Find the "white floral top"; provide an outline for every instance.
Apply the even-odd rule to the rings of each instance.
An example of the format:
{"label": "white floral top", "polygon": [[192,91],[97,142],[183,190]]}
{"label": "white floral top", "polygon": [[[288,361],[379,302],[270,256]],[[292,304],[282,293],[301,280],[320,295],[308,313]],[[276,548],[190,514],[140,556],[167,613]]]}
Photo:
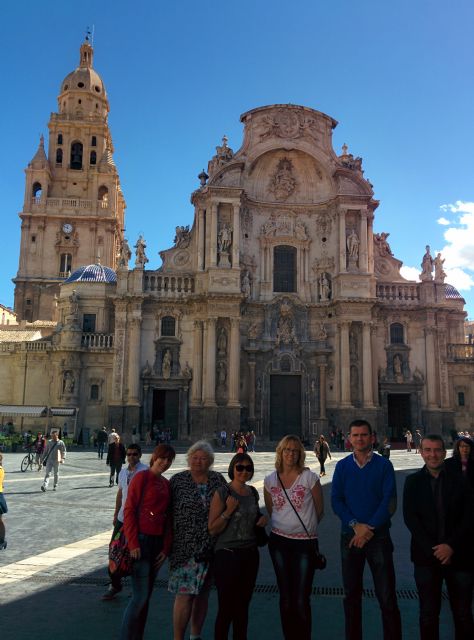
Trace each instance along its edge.
{"label": "white floral top", "polygon": [[[272,532],[281,536],[294,539],[307,539],[308,537],[295,512],[288,502],[275,470],[264,479],[264,487],[271,496],[273,505],[271,518]],[[311,538],[317,538],[317,517],[311,491],[319,479],[315,473],[305,468],[290,488],[285,489],[295,508],[306,527]]]}

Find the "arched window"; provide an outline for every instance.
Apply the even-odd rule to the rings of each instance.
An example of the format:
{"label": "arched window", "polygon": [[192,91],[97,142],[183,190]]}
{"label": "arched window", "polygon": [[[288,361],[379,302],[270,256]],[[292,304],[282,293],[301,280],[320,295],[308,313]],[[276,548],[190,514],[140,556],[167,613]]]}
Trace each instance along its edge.
{"label": "arched window", "polygon": [[63,143],[63,136],[62,134],[58,134],[57,139],[57,143],[58,145],[62,145]]}
{"label": "arched window", "polygon": [[61,148],[58,148],[56,152],[56,164],[62,164],[63,156],[63,152]]}
{"label": "arched window", "polygon": [[83,147],[82,142],[76,141],[71,144],[71,157],[70,168],[76,170],[82,170]]}
{"label": "arched window", "polygon": [[399,323],[393,323],[390,327],[390,344],[404,344],[404,334],[403,325]]}
{"label": "arched window", "polygon": [[72,254],[66,253],[60,255],[60,277],[67,277],[71,271],[72,265]]}
{"label": "arched window", "polygon": [[175,336],[176,326],[176,322],[174,317],[170,316],[164,316],[161,321],[161,336]]}
{"label": "arched window", "polygon": [[99,385],[97,384],[92,384],[90,388],[90,400],[99,400]]}
{"label": "arched window", "polygon": [[274,279],[273,288],[274,292],[296,292],[296,261],[297,251],[295,247],[282,245],[274,248]]}
{"label": "arched window", "polygon": [[102,186],[99,187],[98,192],[98,200],[103,201],[108,201],[108,189],[107,187],[102,185]]}
{"label": "arched window", "polygon": [[96,151],[91,151],[90,154],[90,165],[96,165],[96,160],[97,156],[96,155]]}
{"label": "arched window", "polygon": [[42,194],[42,187],[41,183],[37,182],[35,182],[32,187],[32,193],[33,197],[37,198],[41,198]]}
{"label": "arched window", "polygon": [[93,147],[97,146],[97,141],[96,136],[92,136],[91,141],[91,146]]}

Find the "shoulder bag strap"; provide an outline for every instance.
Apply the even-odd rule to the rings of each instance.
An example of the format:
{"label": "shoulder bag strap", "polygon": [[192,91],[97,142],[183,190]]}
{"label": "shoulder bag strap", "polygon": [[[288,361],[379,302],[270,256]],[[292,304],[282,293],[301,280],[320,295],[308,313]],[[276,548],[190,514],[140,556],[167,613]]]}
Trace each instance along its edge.
{"label": "shoulder bag strap", "polygon": [[57,446],[58,442],[57,440],[53,446],[52,446],[45,459],[43,462],[43,464],[46,464],[47,460],[48,460],[54,448]]}
{"label": "shoulder bag strap", "polygon": [[277,471],[277,477],[288,501],[295,513],[297,517],[304,529],[308,538],[310,538],[309,532],[308,531],[303,521],[297,511],[294,505],[289,497],[287,492],[284,486],[278,473]]}

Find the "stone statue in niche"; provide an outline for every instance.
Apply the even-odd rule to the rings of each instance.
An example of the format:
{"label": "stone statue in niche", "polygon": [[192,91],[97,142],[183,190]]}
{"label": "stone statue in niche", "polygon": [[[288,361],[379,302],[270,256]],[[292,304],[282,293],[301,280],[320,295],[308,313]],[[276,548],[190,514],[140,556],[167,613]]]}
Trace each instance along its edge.
{"label": "stone statue in niche", "polygon": [[227,351],[227,334],[226,330],[222,327],[219,331],[217,342],[217,351],[219,356],[225,356]]}
{"label": "stone statue in niche", "polygon": [[349,335],[349,345],[350,359],[353,360],[357,360],[358,358],[358,337],[356,331],[355,331],[351,329]]}
{"label": "stone statue in niche", "polygon": [[441,256],[439,252],[433,262],[435,273],[434,278],[435,282],[439,283],[443,283],[446,277],[446,273],[444,272],[443,265],[445,261]]}
{"label": "stone statue in niche", "polygon": [[379,233],[374,234],[374,243],[376,247],[378,254],[383,257],[388,255],[392,256],[393,254],[390,247],[389,242],[388,244],[387,239],[390,234],[385,232]]}
{"label": "stone statue in niche", "polygon": [[326,272],[322,272],[319,277],[320,297],[321,301],[326,301],[330,299],[330,283],[328,274]]}
{"label": "stone statue in niche", "polygon": [[142,370],[142,375],[143,377],[147,377],[151,375],[152,374],[152,370],[148,360],[147,360],[145,365]]}
{"label": "stone statue in niche", "polygon": [[393,359],[393,368],[395,376],[398,377],[402,375],[402,360],[399,354],[395,354],[395,355]]}
{"label": "stone statue in niche", "polygon": [[192,370],[190,366],[189,365],[188,361],[186,361],[185,365],[182,371],[182,376],[189,379],[190,378],[192,378]]}
{"label": "stone statue in niche", "polygon": [[171,375],[171,370],[172,360],[171,353],[169,349],[166,349],[166,350],[163,356],[162,365],[162,377],[165,379],[169,379]]}
{"label": "stone statue in niche", "polygon": [[124,268],[128,266],[128,263],[131,258],[132,254],[130,247],[126,238],[123,238],[120,244],[118,255],[118,264],[119,268]]}
{"label": "stone statue in niche", "polygon": [[220,361],[217,366],[217,377],[218,385],[220,386],[224,386],[226,381],[227,376],[226,365],[223,361]]}
{"label": "stone statue in niche", "polygon": [[74,376],[71,371],[67,371],[64,373],[63,380],[63,393],[70,394],[74,393],[75,384],[75,380]]}
{"label": "stone statue in niche", "polygon": [[294,232],[296,239],[301,240],[306,240],[307,238],[307,232],[305,224],[299,220],[298,219],[295,223],[294,228]]}
{"label": "stone statue in niche", "polygon": [[231,246],[232,242],[232,231],[230,226],[224,224],[220,229],[218,235],[218,248],[219,252],[223,253],[224,252],[228,252]]}
{"label": "stone statue in niche", "polygon": [[291,308],[287,303],[283,303],[280,308],[280,315],[276,335],[276,345],[293,343],[298,344],[293,321]]}
{"label": "stone statue in niche", "polygon": [[142,267],[149,261],[145,254],[146,244],[142,235],[140,234],[137,241],[136,245],[134,247],[136,250],[136,255],[135,266]]}
{"label": "stone statue in niche", "polygon": [[248,330],[248,335],[249,339],[254,340],[258,338],[258,327],[257,323],[252,323],[254,324],[251,324]]}
{"label": "stone statue in niche", "polygon": [[360,242],[357,234],[353,228],[348,236],[346,241],[349,259],[357,260],[359,253],[359,246]]}
{"label": "stone statue in niche", "polygon": [[244,294],[245,298],[250,298],[251,294],[250,274],[248,270],[246,270],[243,274],[242,278],[241,289],[242,293]]}
{"label": "stone statue in niche", "polygon": [[318,334],[318,340],[321,341],[325,341],[327,338],[327,332],[325,328],[324,323],[321,323],[320,326]]}
{"label": "stone statue in niche", "polygon": [[191,233],[189,229],[189,225],[184,226],[176,226],[175,233],[174,244],[176,248],[186,248],[189,246],[191,238]]}
{"label": "stone statue in niche", "polygon": [[291,161],[287,158],[282,158],[279,162],[275,173],[270,180],[269,190],[274,196],[277,201],[284,201],[294,193],[296,186],[296,181],[293,175],[293,166]]}
{"label": "stone statue in niche", "polygon": [[420,277],[421,281],[430,281],[434,278],[432,277],[433,263],[433,259],[430,253],[430,246],[426,244],[426,251],[422,259],[422,265],[421,263],[422,271]]}

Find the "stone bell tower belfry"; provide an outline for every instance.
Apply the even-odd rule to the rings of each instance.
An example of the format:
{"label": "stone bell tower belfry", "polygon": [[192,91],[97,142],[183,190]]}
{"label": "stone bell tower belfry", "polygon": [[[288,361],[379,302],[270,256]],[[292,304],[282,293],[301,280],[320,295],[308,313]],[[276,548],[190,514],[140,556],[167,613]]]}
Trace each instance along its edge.
{"label": "stone bell tower belfry", "polygon": [[102,264],[115,269],[118,249],[123,238],[125,203],[117,170],[113,160],[113,145],[108,123],[109,105],[104,83],[93,67],[93,48],[87,36],[80,48],[79,66],[62,81],[58,98],[58,113],[52,113],[48,124],[49,140],[46,151],[43,135],[36,153],[26,169],[26,183],[23,209],[19,215],[22,221],[19,267],[15,280],[15,310],[19,318],[30,321],[55,319],[55,298],[61,282],[75,269],[82,265],[94,263],[98,255]]}

